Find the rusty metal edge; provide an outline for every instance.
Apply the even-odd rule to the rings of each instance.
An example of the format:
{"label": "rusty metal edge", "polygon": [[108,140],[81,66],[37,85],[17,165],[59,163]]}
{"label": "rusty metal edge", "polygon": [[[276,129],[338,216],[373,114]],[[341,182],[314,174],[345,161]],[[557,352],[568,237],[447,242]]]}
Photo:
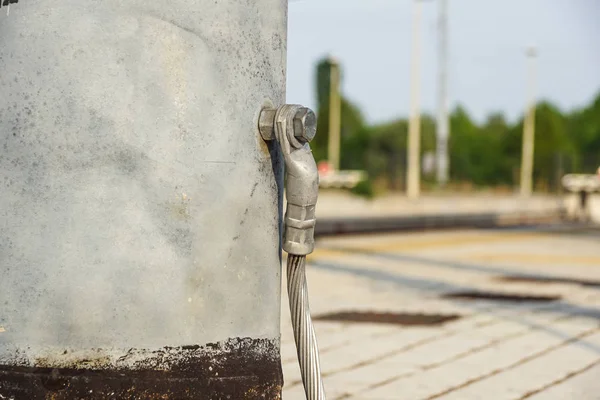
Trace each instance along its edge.
{"label": "rusty metal edge", "polygon": [[0,395],[5,399],[19,400],[116,399],[249,399],[280,400],[283,381],[278,340],[242,338],[234,338],[224,342],[202,346],[185,346],[174,348],[170,347],[149,352],[131,368],[81,368],[77,364],[55,368],[50,365],[38,366],[0,365]]}

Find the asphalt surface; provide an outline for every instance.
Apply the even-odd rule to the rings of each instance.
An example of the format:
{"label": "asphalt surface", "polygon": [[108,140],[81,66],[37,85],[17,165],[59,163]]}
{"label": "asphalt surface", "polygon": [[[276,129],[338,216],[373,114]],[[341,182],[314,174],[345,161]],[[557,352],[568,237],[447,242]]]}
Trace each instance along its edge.
{"label": "asphalt surface", "polygon": [[[328,399],[462,399],[549,399],[600,399],[600,228],[560,225],[539,228],[439,231],[333,237],[319,240],[314,254],[309,257],[308,280],[311,306],[318,338]],[[282,308],[282,349],[285,400],[304,399],[291,331],[287,299],[284,294]]]}

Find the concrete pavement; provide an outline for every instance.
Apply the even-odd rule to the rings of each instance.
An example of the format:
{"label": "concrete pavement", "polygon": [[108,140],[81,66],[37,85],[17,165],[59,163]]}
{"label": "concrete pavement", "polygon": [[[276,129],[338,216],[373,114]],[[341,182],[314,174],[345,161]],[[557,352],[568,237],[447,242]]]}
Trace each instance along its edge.
{"label": "concrete pavement", "polygon": [[[461,318],[439,325],[398,325],[382,323],[315,321],[328,399],[487,399],[567,399],[592,400],[600,398],[600,231],[558,229],[544,230],[478,230],[395,234],[321,239],[309,260],[308,279],[312,314],[316,317],[336,312],[349,311],[403,314],[408,320],[416,314],[458,314]],[[304,399],[290,323],[287,299],[284,295],[282,321],[282,357],[285,383],[284,400]],[[472,296],[500,294],[538,296],[525,301],[476,300]],[[557,301],[542,301],[544,296],[559,297]],[[447,297],[459,294],[465,298]]]}
{"label": "concrete pavement", "polygon": [[465,214],[488,212],[498,212],[505,213],[525,211],[537,211],[553,209],[563,204],[561,197],[550,195],[535,195],[528,199],[522,199],[514,195],[502,195],[481,193],[465,195],[457,194],[424,195],[417,200],[412,200],[401,194],[389,194],[376,197],[372,200],[365,199],[346,192],[329,190],[320,192],[317,208],[317,218],[347,217],[385,216],[448,214],[454,213]]}
{"label": "concrete pavement", "polygon": [[[507,215],[512,213],[535,212],[547,212],[560,208],[564,208],[569,216],[577,216],[579,204],[578,195],[566,193],[562,196],[537,194],[528,199],[523,199],[515,195],[503,195],[487,193],[478,193],[466,195],[456,194],[426,194],[417,200],[412,200],[401,194],[390,194],[379,196],[372,200],[368,200],[351,194],[347,192],[329,190],[320,192],[317,210],[317,218],[339,218],[425,215],[495,213]],[[589,198],[589,215],[592,221],[600,224],[600,193],[592,193]]]}

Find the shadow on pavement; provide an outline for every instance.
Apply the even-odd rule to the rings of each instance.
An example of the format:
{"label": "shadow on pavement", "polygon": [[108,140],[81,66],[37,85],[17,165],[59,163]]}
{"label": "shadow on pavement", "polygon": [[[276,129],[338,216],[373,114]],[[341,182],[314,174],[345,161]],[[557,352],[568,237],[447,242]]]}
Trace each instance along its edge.
{"label": "shadow on pavement", "polygon": [[[327,248],[362,255],[375,258],[417,264],[425,264],[430,267],[435,267],[488,274],[509,276],[513,279],[535,280],[560,283],[576,283],[574,279],[564,278],[559,276],[527,272],[527,274],[519,270],[509,267],[487,266],[476,265],[457,261],[448,261],[411,255],[392,253],[381,253],[373,252],[357,249],[351,249],[332,247]],[[595,289],[600,289],[600,282],[589,281],[587,287]]]}
{"label": "shadow on pavement", "polygon": [[[459,292],[479,292],[478,288],[450,283],[438,280],[403,276],[401,274],[382,271],[372,267],[351,267],[341,264],[329,262],[312,261],[309,265],[315,268],[332,272],[348,274],[419,291],[436,293],[442,297]],[[487,308],[483,305],[498,304],[496,311],[508,308],[522,308],[535,312],[550,312],[564,315],[566,317],[583,317],[600,321],[600,309],[572,304],[562,301],[554,301],[547,303],[540,307],[539,302],[529,302],[523,301],[511,302],[503,301],[499,304],[490,299],[477,301],[446,298],[447,300],[475,310],[485,309],[487,313],[495,314],[494,309]],[[572,339],[570,335],[547,325],[543,325],[529,320],[524,316],[508,316],[502,315],[501,318],[521,324],[565,340]],[[493,269],[472,266],[460,263],[447,263],[436,260],[429,260],[410,256],[388,255],[400,260],[415,262],[414,259],[424,263],[434,262],[445,266],[449,264],[453,267],[466,268],[470,270],[474,268],[483,272],[492,272]],[[572,344],[600,354],[600,347],[580,339]],[[498,269],[504,273],[509,271]]]}

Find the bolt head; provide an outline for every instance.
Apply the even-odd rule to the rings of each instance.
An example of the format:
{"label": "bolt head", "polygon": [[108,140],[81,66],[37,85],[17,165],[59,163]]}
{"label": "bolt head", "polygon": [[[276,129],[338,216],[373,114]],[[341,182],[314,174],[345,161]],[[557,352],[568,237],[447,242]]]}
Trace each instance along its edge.
{"label": "bolt head", "polygon": [[294,117],[293,121],[294,125],[294,136],[300,141],[305,142],[303,143],[309,142],[315,137],[316,133],[317,125],[317,121],[315,113],[310,109],[305,107],[301,107],[297,112]]}

